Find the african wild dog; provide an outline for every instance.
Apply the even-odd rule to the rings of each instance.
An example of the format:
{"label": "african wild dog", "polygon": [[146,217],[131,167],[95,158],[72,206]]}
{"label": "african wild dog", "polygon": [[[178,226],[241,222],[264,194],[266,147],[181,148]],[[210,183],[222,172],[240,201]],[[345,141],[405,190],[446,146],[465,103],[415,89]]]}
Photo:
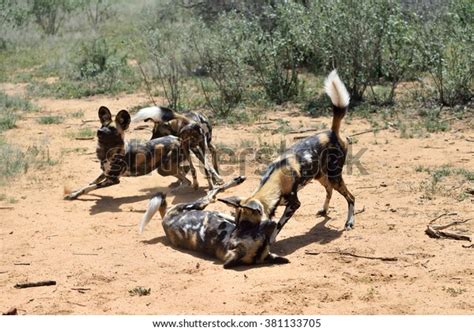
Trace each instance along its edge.
{"label": "african wild dog", "polygon": [[[181,114],[165,107],[152,106],[140,110],[132,117],[132,122],[146,121],[150,120],[154,122],[154,126],[151,139],[169,135],[179,136],[183,143],[183,150],[186,152],[192,151],[204,166],[205,173],[211,190],[215,184],[222,184],[223,181],[218,172],[217,151],[212,142],[212,127],[208,119],[202,114],[195,112],[186,112]],[[194,183],[194,187],[197,188],[197,180],[195,168],[191,162],[190,165]],[[212,165],[209,166],[206,155],[208,149],[212,157]]]}
{"label": "african wild dog", "polygon": [[65,199],[72,200],[83,194],[86,194],[94,190],[118,184],[120,176],[142,176],[147,174],[156,169],[159,174],[163,176],[172,176],[177,177],[179,181],[189,185],[191,182],[186,178],[185,171],[181,168],[181,163],[186,160],[186,153],[181,152],[181,143],[180,139],[174,136],[168,136],[151,140],[143,144],[137,143],[132,143],[126,144],[124,140],[124,133],[129,126],[131,119],[129,114],[126,110],[122,110],[115,116],[115,123],[112,122],[112,115],[107,107],[102,106],[99,110],[98,115],[102,126],[97,130],[98,143],[96,151],[97,157],[100,161],[102,172],[99,177],[87,186],[79,190],[66,195]]}
{"label": "african wild dog", "polygon": [[214,211],[204,211],[208,204],[212,202],[217,194],[230,187],[238,185],[244,181],[246,177],[236,177],[231,181],[208,192],[207,196],[192,202],[175,205],[167,211],[166,197],[163,193],[159,193],[151,199],[139,227],[140,234],[146,225],[157,211],[161,213],[162,225],[167,237],[173,246],[205,253],[215,257],[224,262],[224,268],[229,268],[241,265],[262,264],[260,263],[278,264],[289,263],[287,259],[276,255],[270,252],[269,240],[276,228],[276,223],[272,221],[264,221],[252,227],[240,227],[235,225],[233,217]]}
{"label": "african wild dog", "polygon": [[277,160],[270,164],[262,177],[258,189],[249,197],[245,199],[237,197],[232,197],[220,200],[236,208],[236,223],[246,221],[255,223],[273,218],[278,205],[286,206],[283,214],[272,237],[272,243],[282,228],[300,206],[300,202],[297,196],[298,191],[313,179],[317,180],[326,188],[326,198],[322,209],[317,214],[326,216],[333,189],[334,189],[344,196],[348,204],[348,214],[345,229],[351,229],[354,224],[354,197],[347,188],[342,177],[342,171],[346,156],[348,145],[344,138],[339,133],[341,121],[347,111],[349,104],[350,96],[335,70],[330,73],[325,82],[325,90],[332,102],[333,108],[333,117],[331,130],[314,135],[298,142],[281,155]]}

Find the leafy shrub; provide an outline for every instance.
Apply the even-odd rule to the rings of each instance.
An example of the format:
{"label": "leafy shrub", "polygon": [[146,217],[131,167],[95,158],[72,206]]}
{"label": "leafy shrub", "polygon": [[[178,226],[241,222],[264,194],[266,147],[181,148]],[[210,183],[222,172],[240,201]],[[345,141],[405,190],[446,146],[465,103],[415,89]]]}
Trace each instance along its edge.
{"label": "leafy shrub", "polygon": [[29,13],[33,16],[35,21],[47,35],[55,35],[59,30],[66,19],[74,10],[78,8],[79,2],[71,0],[29,0]]}
{"label": "leafy shrub", "polygon": [[9,129],[14,128],[17,120],[20,115],[17,111],[30,111],[36,108],[28,101],[19,97],[11,96],[6,95],[5,93],[0,91],[0,132],[5,131]]}
{"label": "leafy shrub", "polygon": [[146,38],[146,42],[151,56],[151,60],[156,70],[155,79],[157,79],[163,90],[166,98],[168,102],[168,106],[174,109],[183,109],[183,86],[186,74],[186,69],[185,65],[187,52],[189,46],[187,30],[183,23],[178,29],[177,24],[158,24],[147,31]]}
{"label": "leafy shrub", "polygon": [[473,11],[472,2],[468,0],[460,0],[458,1],[451,1],[447,12],[439,16],[424,26],[422,38],[422,42],[419,47],[423,60],[423,64],[433,79],[437,93],[438,100],[441,104],[451,106],[465,103],[472,99],[472,92],[474,68],[474,28],[472,22],[472,17]]}
{"label": "leafy shrub", "polygon": [[[206,98],[207,103],[217,116],[226,117],[230,112],[234,108],[243,100],[246,89],[249,84],[249,70],[246,60],[247,43],[245,31],[245,21],[241,16],[234,13],[230,13],[225,15],[221,15],[212,27],[207,27],[203,24],[200,25],[201,39],[193,33],[192,38],[194,49],[199,57],[199,62],[206,72],[210,79],[211,84],[207,84],[202,77],[200,79],[203,92]],[[213,89],[217,90],[217,95],[213,96],[211,94]]]}
{"label": "leafy shrub", "polygon": [[249,57],[248,61],[254,70],[258,84],[263,87],[268,98],[278,104],[291,100],[299,94],[300,82],[298,75],[298,67],[304,62],[308,47],[310,32],[310,18],[305,14],[306,8],[294,3],[280,4],[274,8],[268,8],[260,19],[259,24],[255,21],[247,23],[249,27],[247,37],[251,41],[248,46]]}

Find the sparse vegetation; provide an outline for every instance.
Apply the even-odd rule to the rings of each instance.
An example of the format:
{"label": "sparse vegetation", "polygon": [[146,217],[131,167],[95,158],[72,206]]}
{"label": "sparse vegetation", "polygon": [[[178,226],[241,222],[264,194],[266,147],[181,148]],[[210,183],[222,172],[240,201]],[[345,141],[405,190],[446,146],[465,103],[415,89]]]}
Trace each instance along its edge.
{"label": "sparse vegetation", "polygon": [[37,121],[39,124],[48,125],[55,124],[59,124],[63,123],[64,119],[62,116],[50,115],[46,115],[48,116],[42,116],[37,119]]}
{"label": "sparse vegetation", "polygon": [[5,185],[13,177],[19,174],[24,174],[30,171],[41,169],[55,165],[59,162],[51,158],[47,147],[38,146],[34,145],[29,147],[23,152],[19,147],[10,144],[0,139],[0,185]]}
{"label": "sparse vegetation", "polygon": [[[463,168],[455,168],[447,165],[435,168],[430,168],[419,166],[415,168],[415,172],[424,172],[430,174],[431,176],[430,180],[422,182],[421,186],[427,198],[431,199],[434,195],[438,194],[442,195],[447,194],[452,196],[454,192],[457,192],[457,199],[461,201],[467,197],[464,190],[458,191],[463,187],[465,183],[470,183],[474,182],[474,172]],[[461,179],[456,181],[452,179],[449,184],[440,185],[445,177],[457,177]]]}
{"label": "sparse vegetation", "polygon": [[67,131],[66,136],[72,139],[81,138],[92,138],[96,136],[96,131],[90,128],[82,128],[77,131],[73,132],[68,132]]}
{"label": "sparse vegetation", "polygon": [[22,113],[30,111],[35,110],[35,108],[32,103],[22,98],[14,96],[14,97],[6,95],[4,92],[0,91],[0,133],[4,131],[15,127],[17,119],[21,116]]}

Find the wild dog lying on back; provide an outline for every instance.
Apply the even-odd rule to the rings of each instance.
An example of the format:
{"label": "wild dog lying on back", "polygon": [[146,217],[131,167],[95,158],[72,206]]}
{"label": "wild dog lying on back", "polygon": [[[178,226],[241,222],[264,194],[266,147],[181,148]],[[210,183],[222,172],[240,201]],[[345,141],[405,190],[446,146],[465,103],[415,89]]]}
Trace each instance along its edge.
{"label": "wild dog lying on back", "polygon": [[297,196],[298,191],[313,179],[317,180],[326,188],[326,200],[318,215],[326,215],[328,210],[330,200],[334,189],[344,196],[348,204],[348,214],[345,226],[346,230],[352,228],[354,224],[354,206],[355,198],[348,190],[342,177],[342,171],[347,152],[348,144],[339,133],[341,121],[347,111],[349,104],[349,95],[343,83],[335,70],[330,73],[325,82],[325,90],[333,103],[333,118],[331,130],[312,136],[298,142],[281,155],[279,159],[270,164],[261,179],[260,185],[252,195],[245,199],[234,197],[220,200],[236,208],[236,222],[248,221],[254,223],[273,218],[278,205],[285,205],[286,207],[272,238],[272,243],[281,229],[300,206],[300,202]]}
{"label": "wild dog lying on back", "polygon": [[265,221],[251,227],[243,226],[236,226],[232,217],[218,212],[202,210],[214,200],[216,195],[228,188],[242,183],[246,177],[238,177],[229,182],[208,192],[207,196],[190,203],[182,203],[174,206],[167,212],[166,196],[160,193],[150,200],[147,210],[142,219],[139,230],[141,234],[144,228],[158,210],[161,214],[163,227],[167,237],[174,246],[204,253],[216,257],[224,262],[224,269],[244,264],[248,265],[265,263],[274,264],[288,263],[288,259],[270,253],[269,239],[276,228],[276,223],[272,221]]}
{"label": "wild dog lying on back", "polygon": [[[216,184],[222,184],[223,181],[218,172],[217,155],[216,147],[212,143],[212,127],[207,117],[199,113],[193,112],[188,112],[180,114],[168,108],[152,106],[153,107],[144,108],[137,112],[133,117],[132,122],[147,121],[152,120],[154,123],[153,133],[151,139],[162,137],[168,135],[179,136],[183,143],[183,151],[187,152],[192,151],[201,162],[203,163],[210,190]],[[190,162],[190,166],[193,178],[193,185],[196,189],[198,184],[194,166]],[[206,155],[208,149],[211,154],[213,164],[209,166]]]}
{"label": "wild dog lying on back", "polygon": [[163,176],[172,176],[177,177],[179,181],[190,184],[190,181],[186,178],[185,173],[180,165],[186,158],[186,153],[181,152],[181,143],[180,139],[174,136],[168,136],[156,139],[152,139],[144,144],[135,143],[125,144],[124,137],[124,132],[129,126],[131,119],[129,114],[126,110],[122,110],[115,116],[115,123],[112,123],[112,116],[108,108],[101,106],[98,113],[101,125],[97,132],[98,144],[96,152],[97,157],[100,161],[102,172],[97,179],[87,186],[64,197],[69,200],[74,199],[83,194],[89,193],[94,190],[118,184],[120,176],[142,176],[147,174],[156,169],[159,174]]}

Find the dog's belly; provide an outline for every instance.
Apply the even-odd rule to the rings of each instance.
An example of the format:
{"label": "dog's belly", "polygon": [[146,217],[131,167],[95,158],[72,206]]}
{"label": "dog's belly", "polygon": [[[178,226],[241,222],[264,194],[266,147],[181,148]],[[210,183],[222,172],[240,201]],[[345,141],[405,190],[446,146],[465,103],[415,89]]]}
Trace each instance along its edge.
{"label": "dog's belly", "polygon": [[179,247],[203,253],[217,258],[223,261],[226,254],[230,236],[236,225],[227,220],[230,217],[217,212],[194,210],[178,215],[173,215],[165,218],[162,224],[167,237],[173,245]]}

